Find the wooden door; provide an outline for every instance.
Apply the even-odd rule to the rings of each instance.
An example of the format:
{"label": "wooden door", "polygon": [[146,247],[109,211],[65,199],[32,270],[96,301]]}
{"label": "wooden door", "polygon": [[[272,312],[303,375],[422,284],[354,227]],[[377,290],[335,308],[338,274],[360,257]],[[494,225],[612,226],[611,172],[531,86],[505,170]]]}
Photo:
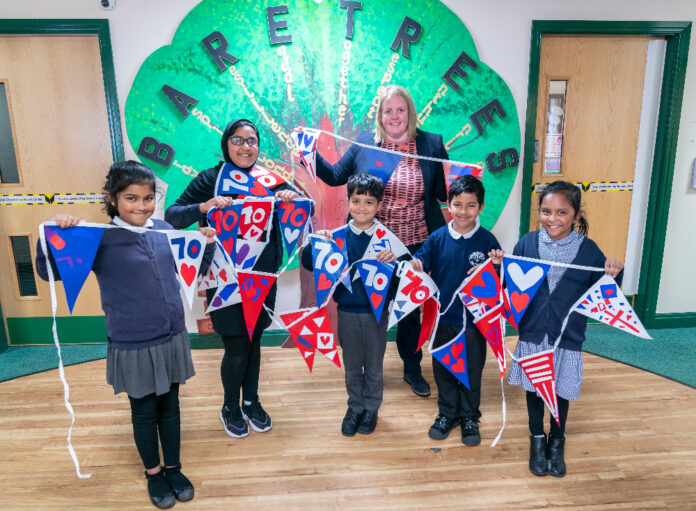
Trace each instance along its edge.
{"label": "wooden door", "polygon": [[560,179],[583,184],[583,208],[590,227],[589,234],[607,256],[624,260],[627,240],[642,102],[648,43],[649,37],[603,36],[543,36],[541,47],[535,138],[538,142],[538,161],[534,162],[533,175],[534,187],[530,211],[530,230],[538,229],[538,186]]}
{"label": "wooden door", "polygon": [[[4,160],[14,157],[14,170],[7,163],[0,171],[0,298],[10,344],[30,344],[52,340],[50,329],[45,329],[46,319],[51,316],[49,286],[35,275],[33,264],[39,224],[58,213],[67,213],[93,222],[104,222],[108,220],[99,201],[105,177],[112,158],[98,35],[36,35],[24,36],[0,35],[0,80],[4,89],[7,105],[5,119],[0,121],[6,137]],[[75,305],[72,316],[77,319],[103,316],[95,278],[91,274]],[[57,284],[58,316],[69,316],[62,285]],[[84,340],[94,339],[95,331],[83,331]],[[81,197],[69,194],[98,194],[91,197]],[[33,205],[21,204],[21,200],[34,201]]]}

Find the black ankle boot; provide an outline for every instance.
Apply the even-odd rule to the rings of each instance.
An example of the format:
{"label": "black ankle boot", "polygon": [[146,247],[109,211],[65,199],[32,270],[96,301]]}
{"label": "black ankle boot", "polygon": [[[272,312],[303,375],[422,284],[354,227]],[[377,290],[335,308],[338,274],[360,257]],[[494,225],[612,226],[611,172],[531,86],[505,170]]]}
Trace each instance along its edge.
{"label": "black ankle boot", "polygon": [[542,437],[530,436],[530,450],[529,469],[532,474],[539,476],[543,476],[548,473],[547,454],[547,445],[546,434]]}
{"label": "black ankle boot", "polygon": [[187,477],[181,473],[181,465],[180,462],[177,466],[170,468],[164,467],[164,475],[166,480],[174,493],[177,500],[184,502],[192,499],[194,495],[194,487]]}
{"label": "black ankle boot", "polygon": [[548,450],[547,456],[548,460],[548,473],[556,477],[563,477],[566,473],[566,466],[564,458],[564,448],[565,438],[563,437],[559,438],[549,437]]}
{"label": "black ankle boot", "polygon": [[161,509],[166,509],[172,507],[176,502],[174,493],[165,479],[163,470],[160,470],[158,473],[151,475],[145,472],[146,477],[148,481],[148,490],[151,502],[157,507]]}

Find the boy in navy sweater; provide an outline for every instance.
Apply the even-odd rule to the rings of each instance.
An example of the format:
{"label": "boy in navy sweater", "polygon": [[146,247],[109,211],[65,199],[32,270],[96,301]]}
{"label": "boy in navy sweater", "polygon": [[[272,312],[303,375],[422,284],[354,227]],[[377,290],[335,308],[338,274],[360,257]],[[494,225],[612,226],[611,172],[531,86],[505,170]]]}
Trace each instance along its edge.
{"label": "boy in navy sweater", "polygon": [[[354,266],[350,272],[352,293],[342,284],[338,285],[333,296],[338,306],[338,338],[343,351],[343,361],[348,402],[348,409],[342,423],[341,433],[346,436],[354,436],[356,432],[369,435],[376,427],[378,410],[382,402],[383,390],[383,360],[385,355],[388,321],[388,304],[395,294],[394,278],[386,298],[382,318],[377,322],[361,279],[352,280],[358,270]],[[378,225],[374,218],[381,204],[384,187],[383,181],[373,175],[365,172],[353,175],[348,181],[347,188],[349,203],[349,212],[352,218],[348,224],[345,241],[349,266],[362,258]],[[302,254],[302,264],[307,270],[313,268],[311,247],[306,247]],[[383,250],[375,256],[378,261],[389,263],[397,260],[391,250]],[[317,235],[331,239],[331,231],[317,231]]]}
{"label": "boy in navy sweater", "polygon": [[440,319],[434,342],[434,347],[442,346],[454,338],[465,328],[466,349],[470,386],[469,390],[433,357],[433,372],[439,395],[438,400],[439,413],[429,431],[430,438],[441,440],[447,438],[451,430],[461,422],[462,428],[462,442],[469,446],[479,445],[481,441],[478,424],[480,417],[481,378],[486,356],[486,341],[473,322],[473,317],[469,311],[465,312],[461,300],[457,297],[453,299],[464,279],[490,256],[497,265],[501,262],[503,253],[496,238],[480,225],[478,217],[484,206],[484,189],[482,183],[475,177],[469,175],[456,178],[449,188],[447,205],[452,218],[449,224],[432,233],[411,261],[415,270],[429,272],[440,291],[440,300],[444,307],[452,303]]}

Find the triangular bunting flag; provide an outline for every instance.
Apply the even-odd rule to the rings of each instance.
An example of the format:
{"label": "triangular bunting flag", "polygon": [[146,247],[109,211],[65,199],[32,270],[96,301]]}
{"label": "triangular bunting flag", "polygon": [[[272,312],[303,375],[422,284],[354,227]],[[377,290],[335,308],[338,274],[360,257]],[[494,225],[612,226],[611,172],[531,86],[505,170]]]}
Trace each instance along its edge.
{"label": "triangular bunting flag", "polygon": [[361,277],[365,290],[378,323],[380,322],[390,283],[396,264],[380,262],[376,261],[360,261],[356,265]]}
{"label": "triangular bunting flag", "polygon": [[231,205],[223,209],[218,209],[214,208],[209,211],[207,216],[209,225],[215,229],[217,240],[231,260],[235,258],[237,238],[242,210],[243,205],[240,203]]}
{"label": "triangular bunting flag", "polygon": [[236,252],[233,258],[235,268],[243,270],[251,270],[254,266],[263,251],[268,243],[269,242],[251,241],[238,238],[236,246]]}
{"label": "triangular bunting flag", "polygon": [[480,180],[482,179],[484,171],[483,167],[477,165],[449,162],[443,162],[443,165],[445,176],[447,191],[451,183],[457,178],[466,175],[472,175]]}
{"label": "triangular bunting flag", "polygon": [[252,337],[254,329],[268,293],[270,289],[276,281],[277,276],[273,274],[259,272],[243,271],[237,273],[245,321],[250,341]]}
{"label": "triangular bunting flag", "polygon": [[212,299],[211,299],[207,309],[206,308],[206,313],[232,305],[236,304],[241,302],[241,296],[237,280],[237,276],[233,272],[229,272],[229,283],[225,285],[220,285]]}
{"label": "triangular bunting flag", "polygon": [[510,310],[514,319],[514,323],[518,324],[523,315],[548,272],[550,268],[550,265],[537,261],[531,261],[508,258],[503,258],[504,279],[507,284],[507,297]]}
{"label": "triangular bunting flag", "polygon": [[206,239],[200,232],[194,231],[166,230],[165,233],[168,238],[173,257],[176,265],[179,281],[184,291],[184,295],[190,308],[192,304],[195,291],[198,274],[206,243]]}
{"label": "triangular bunting flag", "polygon": [[430,351],[430,353],[468,389],[470,388],[466,350],[465,328],[453,339],[446,344],[436,349]]}
{"label": "triangular bunting flag", "polygon": [[311,200],[307,199],[297,199],[290,202],[281,202],[277,204],[276,212],[278,216],[281,234],[283,239],[288,257],[292,254],[304,230],[310,215],[311,207]]}
{"label": "triangular bunting flag", "polygon": [[317,309],[313,308],[306,308],[281,314],[279,316],[288,329],[289,334],[293,339],[309,369],[312,373],[314,357],[316,348],[316,340],[314,335],[310,330],[308,335],[302,332],[309,331],[298,321],[303,317],[308,315]]}
{"label": "triangular bunting flag", "polygon": [[375,232],[372,237],[364,254],[362,259],[375,259],[378,253],[385,249],[391,250],[395,257],[398,258],[406,254],[409,254],[407,247],[400,241],[396,235],[380,223],[378,223]]}
{"label": "triangular bunting flag", "polygon": [[224,163],[219,170],[215,186],[215,195],[239,195],[257,197],[266,197],[275,195],[248,173],[231,163]]}
{"label": "triangular bunting flag", "polygon": [[299,151],[301,164],[305,167],[312,180],[316,182],[316,147],[320,132],[319,130],[303,127],[299,127],[298,130],[291,133],[291,137]]}
{"label": "triangular bunting flag", "polygon": [[258,166],[260,165],[256,165],[250,170],[249,174],[255,178],[264,186],[270,191],[270,189],[282,184],[287,183],[287,180],[280,175],[264,167]]}
{"label": "triangular bunting flag", "polygon": [[477,320],[474,323],[480,331],[490,346],[498,362],[500,379],[502,380],[506,369],[506,360],[504,342],[504,334],[502,318],[502,309],[501,304],[497,305]]}
{"label": "triangular bunting flag", "polygon": [[385,186],[388,182],[391,176],[401,160],[402,156],[398,154],[395,154],[377,149],[368,148],[364,151],[366,159],[367,170],[382,180]]}
{"label": "triangular bunting flag", "polygon": [[591,318],[642,338],[653,339],[647,332],[614,279],[604,274],[576,303],[573,310]]}
{"label": "triangular bunting flag", "polygon": [[439,316],[440,304],[433,296],[424,303],[418,345],[416,351],[420,350],[423,345],[435,334],[439,320]]}
{"label": "triangular bunting flag", "polygon": [[289,328],[294,330],[297,336],[306,340],[315,347],[338,367],[341,367],[340,361],[335,343],[334,336],[329,319],[326,307],[317,308],[312,310]]}
{"label": "triangular bunting flag", "polygon": [[337,245],[332,241],[316,236],[312,236],[311,241],[313,268],[317,304],[320,308],[329,298],[336,282],[348,266],[348,262]]}
{"label": "triangular bunting flag", "polygon": [[252,200],[244,200],[239,223],[239,231],[243,239],[250,241],[260,241],[261,237],[268,227],[270,217],[273,207],[273,202],[266,200]]}
{"label": "triangular bunting flag", "polygon": [[550,349],[536,354],[521,358],[517,360],[532,385],[549,409],[551,414],[560,426],[558,410],[558,402],[556,393],[553,354],[554,350]]}
{"label": "triangular bunting flag", "polygon": [[489,307],[494,307],[500,302],[499,298],[501,289],[501,285],[500,280],[490,259],[488,259],[465,281],[465,285],[459,290],[482,302]]}
{"label": "triangular bunting flag", "polygon": [[104,227],[75,226],[65,229],[56,226],[44,225],[45,237],[57,267],[65,291],[67,303],[71,314],[76,300],[83,285],[90,272],[104,231]]}
{"label": "triangular bunting flag", "polygon": [[392,327],[400,320],[418,307],[428,299],[436,295],[438,288],[429,276],[423,272],[418,272],[414,271],[410,263],[404,263],[403,274],[400,278],[399,285],[391,311],[388,328]]}

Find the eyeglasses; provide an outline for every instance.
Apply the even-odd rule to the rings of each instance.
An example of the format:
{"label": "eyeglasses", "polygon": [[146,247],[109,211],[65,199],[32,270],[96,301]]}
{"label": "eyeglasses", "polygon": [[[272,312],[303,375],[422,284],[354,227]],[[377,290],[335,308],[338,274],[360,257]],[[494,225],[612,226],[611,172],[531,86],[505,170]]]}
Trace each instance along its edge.
{"label": "eyeglasses", "polygon": [[234,145],[237,146],[242,146],[245,142],[251,147],[257,147],[259,143],[259,139],[254,137],[246,138],[239,136],[232,136],[227,139]]}

